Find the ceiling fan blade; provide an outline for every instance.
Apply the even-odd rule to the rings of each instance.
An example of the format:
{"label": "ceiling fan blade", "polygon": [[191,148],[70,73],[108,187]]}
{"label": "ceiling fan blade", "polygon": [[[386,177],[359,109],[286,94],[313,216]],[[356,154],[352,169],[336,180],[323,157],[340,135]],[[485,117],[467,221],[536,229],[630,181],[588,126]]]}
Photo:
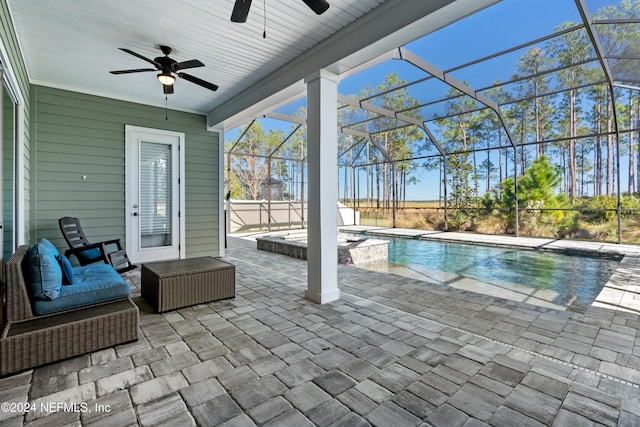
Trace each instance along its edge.
{"label": "ceiling fan blade", "polygon": [[206,65],[202,63],[202,62],[196,59],[192,59],[194,60],[191,60],[175,63],[172,65],[172,69],[174,72],[179,70],[191,68],[202,67]]}
{"label": "ceiling fan blade", "polygon": [[167,95],[169,94],[173,94],[174,93],[174,89],[173,85],[163,85],[163,93]]}
{"label": "ceiling fan blade", "polygon": [[111,74],[117,74],[115,75],[122,74],[135,73],[144,72],[148,72],[157,71],[157,69],[153,69],[148,68],[144,69],[138,69],[122,70],[110,71]]}
{"label": "ceiling fan blade", "polygon": [[303,0],[304,3],[310,8],[318,15],[320,15],[324,13],[329,7],[330,6],[328,2],[324,0]]}
{"label": "ceiling fan blade", "polygon": [[145,57],[129,49],[125,48],[118,48],[123,51],[139,58],[154,65],[157,69],[161,69],[161,64],[151,59]]}
{"label": "ceiling fan blade", "polygon": [[231,17],[231,22],[242,23],[246,22],[249,12],[252,0],[236,0],[234,6],[233,11]]}
{"label": "ceiling fan blade", "polygon": [[178,76],[186,80],[203,87],[209,89],[215,92],[218,88],[218,86],[191,75],[184,73],[178,73]]}

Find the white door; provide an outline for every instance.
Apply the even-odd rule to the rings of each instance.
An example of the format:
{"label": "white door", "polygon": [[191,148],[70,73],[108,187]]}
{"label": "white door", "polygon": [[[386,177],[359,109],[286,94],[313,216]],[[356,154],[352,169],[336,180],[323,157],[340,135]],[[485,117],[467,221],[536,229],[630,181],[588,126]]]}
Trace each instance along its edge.
{"label": "white door", "polygon": [[130,126],[126,126],[126,180],[127,236],[126,247],[129,258],[135,263],[184,258],[184,220],[181,214],[184,203],[182,187],[184,172],[182,156],[184,140],[184,134],[176,132]]}

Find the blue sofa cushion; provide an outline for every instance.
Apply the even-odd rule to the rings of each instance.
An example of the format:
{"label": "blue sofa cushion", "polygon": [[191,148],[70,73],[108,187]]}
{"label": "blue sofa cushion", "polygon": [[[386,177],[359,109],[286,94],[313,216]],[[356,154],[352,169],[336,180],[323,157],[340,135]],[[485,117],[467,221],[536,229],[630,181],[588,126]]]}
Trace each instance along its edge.
{"label": "blue sofa cushion", "polygon": [[60,265],[62,273],[62,285],[72,285],[74,281],[74,273],[73,268],[68,258],[64,255],[58,253],[57,260]]}
{"label": "blue sofa cushion", "polygon": [[71,286],[65,286],[61,288],[58,298],[52,301],[44,301],[38,300],[34,301],[34,310],[39,315],[47,314],[71,309],[102,302],[128,297],[131,291],[130,285],[108,264],[93,264],[88,266],[74,268],[74,284]]}
{"label": "blue sofa cushion", "polygon": [[42,239],[40,242],[29,248],[28,255],[31,277],[30,285],[33,297],[37,301],[50,301],[54,300],[59,296],[62,285],[62,272],[59,264],[56,258],[59,254],[56,248],[47,239]]}

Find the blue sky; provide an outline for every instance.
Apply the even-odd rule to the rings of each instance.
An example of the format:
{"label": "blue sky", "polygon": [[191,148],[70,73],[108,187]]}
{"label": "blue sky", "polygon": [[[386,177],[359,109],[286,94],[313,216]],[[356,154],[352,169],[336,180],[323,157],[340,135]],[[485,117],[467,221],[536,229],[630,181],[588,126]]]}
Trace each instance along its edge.
{"label": "blue sky", "polygon": [[[566,21],[578,22],[580,18],[573,0],[505,0],[497,4],[438,31],[406,45],[406,48],[442,70],[446,70],[471,61],[521,44],[551,34],[556,26]],[[372,87],[382,81],[388,72],[401,71],[403,80],[412,81],[424,76],[424,73],[409,66],[402,67],[398,61],[390,61],[386,63],[340,82],[340,92],[347,94],[356,93],[369,82]],[[479,86],[473,80],[489,84],[496,79],[507,80],[514,72],[512,57],[502,63],[494,62],[480,70],[475,66],[473,75],[458,74],[456,78],[469,82],[471,86]]]}
{"label": "blue sky", "polygon": [[[445,70],[474,60],[551,34],[557,26],[568,21],[580,23],[581,19],[574,0],[506,0],[405,46],[409,50],[440,69]],[[382,83],[387,74],[394,72],[402,79],[410,82],[425,77],[425,73],[402,61],[389,61],[342,80],[339,84],[339,92],[346,95],[359,94],[365,87],[374,87]],[[509,55],[451,74],[459,80],[467,82],[473,89],[487,86],[497,79],[508,80],[515,72],[514,64],[524,52],[517,51]],[[420,172],[418,184],[407,187],[407,200],[431,200],[439,198],[438,172]],[[292,125],[276,120],[261,119],[261,123],[266,132],[270,129],[281,129],[288,133]],[[587,0],[587,6],[591,12],[618,0]],[[303,99],[277,110],[282,113],[291,114],[306,104]],[[226,136],[228,140],[237,137],[237,132],[229,131]],[[344,193],[343,183],[344,171],[340,172],[341,183],[340,196]],[[419,101],[421,93],[411,93]]]}

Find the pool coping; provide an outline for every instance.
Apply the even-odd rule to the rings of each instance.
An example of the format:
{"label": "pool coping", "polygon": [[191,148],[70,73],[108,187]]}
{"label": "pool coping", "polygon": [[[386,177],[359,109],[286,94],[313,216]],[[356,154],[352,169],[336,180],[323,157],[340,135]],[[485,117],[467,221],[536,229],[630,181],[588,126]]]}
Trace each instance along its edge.
{"label": "pool coping", "polygon": [[525,237],[486,235],[479,234],[408,229],[368,226],[346,226],[339,227],[339,231],[383,237],[395,237],[493,246],[535,250],[553,251],[572,254],[593,254],[620,255],[622,259],[616,270],[602,289],[591,305],[591,309],[603,308],[636,314],[640,314],[640,246],[564,239],[553,239]]}

